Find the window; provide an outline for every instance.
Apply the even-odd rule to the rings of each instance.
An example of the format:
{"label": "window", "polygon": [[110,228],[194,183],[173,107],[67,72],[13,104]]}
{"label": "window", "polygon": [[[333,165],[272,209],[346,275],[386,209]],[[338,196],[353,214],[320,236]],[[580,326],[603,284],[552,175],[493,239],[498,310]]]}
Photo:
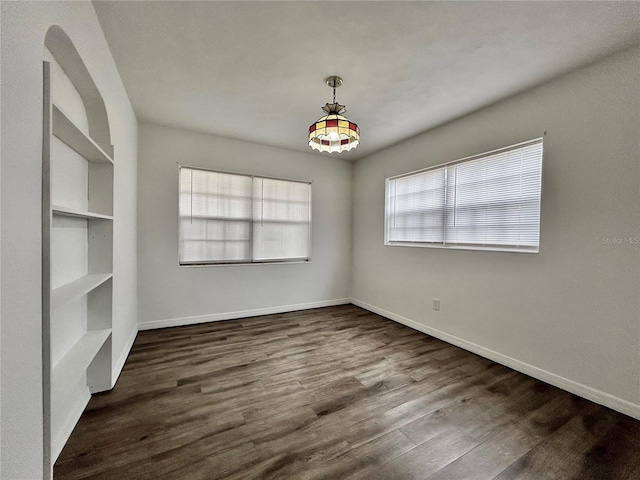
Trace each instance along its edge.
{"label": "window", "polygon": [[185,167],[180,167],[179,215],[179,260],[181,265],[231,263],[250,263],[300,261],[309,261],[311,245],[311,185],[307,183],[211,171]]}
{"label": "window", "polygon": [[539,252],[539,242],[542,159],[543,145],[542,138],[469,158],[386,179],[385,245],[424,246],[451,248]]}

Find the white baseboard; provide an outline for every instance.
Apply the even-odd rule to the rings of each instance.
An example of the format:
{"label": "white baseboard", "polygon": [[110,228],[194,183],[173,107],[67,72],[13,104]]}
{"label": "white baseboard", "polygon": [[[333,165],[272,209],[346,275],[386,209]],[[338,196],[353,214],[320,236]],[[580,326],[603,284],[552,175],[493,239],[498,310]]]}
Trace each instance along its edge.
{"label": "white baseboard", "polygon": [[351,299],[345,298],[307,303],[301,304],[285,305],[248,310],[228,312],[197,316],[174,318],[141,322],[138,325],[139,330],[145,330],[197,324],[211,322],[266,315],[318,308],[332,306],[347,304],[351,304]]}
{"label": "white baseboard", "polygon": [[51,452],[52,459],[51,463],[52,467],[53,465],[62,451],[66,443],[89,402],[91,396],[88,386],[77,399],[75,403],[70,410],[63,426],[58,434],[52,439]]}
{"label": "white baseboard", "polygon": [[114,387],[118,379],[127,359],[137,335],[138,331],[138,327],[135,325],[120,356],[114,366],[114,370],[112,372],[111,384],[111,388]]}
{"label": "white baseboard", "polygon": [[501,364],[542,381],[599,404],[640,420],[640,405],[628,401],[558,375],[468,341],[422,324],[416,321],[385,310],[356,299],[351,299],[351,303],[355,305],[429,335]]}

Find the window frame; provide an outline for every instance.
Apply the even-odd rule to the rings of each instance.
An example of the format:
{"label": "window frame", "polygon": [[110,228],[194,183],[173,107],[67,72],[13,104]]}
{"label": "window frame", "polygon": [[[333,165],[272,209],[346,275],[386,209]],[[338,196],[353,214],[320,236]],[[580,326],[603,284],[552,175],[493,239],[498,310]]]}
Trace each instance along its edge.
{"label": "window frame", "polygon": [[[177,214],[177,243],[178,241],[177,256],[178,266],[187,268],[196,267],[238,266],[255,265],[292,264],[306,264],[311,263],[312,255],[312,234],[313,222],[312,218],[313,204],[313,194],[312,181],[307,181],[278,177],[248,174],[188,165],[178,164],[177,199],[177,205],[178,209]],[[309,185],[309,234],[308,238],[309,256],[305,257],[285,259],[249,260],[200,261],[186,262],[181,261],[182,253],[180,203],[181,186],[180,185],[182,168],[206,172],[240,176],[251,178],[253,186],[253,179],[263,179],[281,181],[305,184]],[[253,258],[253,229],[255,222],[253,218],[249,221],[250,227],[250,241],[251,255]],[[251,210],[253,211],[253,196]]]}
{"label": "window frame", "polygon": [[[542,220],[542,201],[543,193],[542,184],[544,164],[544,137],[539,137],[530,140],[444,163],[385,178],[384,234],[384,246],[397,247],[408,247],[431,248],[450,250],[464,250],[521,253],[538,254],[540,250],[540,243]],[[528,146],[540,143],[541,148],[540,169],[540,184],[538,226],[538,244],[533,247],[510,245],[505,245],[450,243],[446,243],[447,206],[446,202],[447,192],[446,187],[447,183],[446,178],[447,168],[460,164],[471,162]],[[443,233],[445,240],[441,243],[421,241],[390,241],[389,236],[390,205],[391,201],[389,191],[391,181],[436,170],[445,170],[445,188],[444,195],[445,199],[443,228]]]}

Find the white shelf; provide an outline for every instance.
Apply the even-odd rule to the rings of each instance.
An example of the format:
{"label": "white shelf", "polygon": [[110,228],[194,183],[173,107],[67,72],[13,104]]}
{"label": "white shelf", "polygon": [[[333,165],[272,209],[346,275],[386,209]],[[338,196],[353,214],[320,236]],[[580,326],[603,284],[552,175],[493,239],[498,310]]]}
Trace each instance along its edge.
{"label": "white shelf", "polygon": [[64,399],[64,394],[72,389],[80,377],[84,374],[102,346],[111,334],[111,329],[88,330],[73,347],[53,366],[51,374],[51,391],[52,399]]}
{"label": "white shelf", "polygon": [[112,273],[106,273],[104,274],[88,274],[74,281],[57,288],[52,291],[51,296],[51,308],[54,309],[72,300],[87,294],[105,282],[113,276]]}
{"label": "white shelf", "polygon": [[113,216],[91,212],[83,211],[56,205],[52,205],[52,213],[56,215],[72,217],[76,217],[88,219],[94,219],[113,220]]}
{"label": "white shelf", "polygon": [[52,130],[53,134],[83,157],[90,161],[100,163],[113,164],[111,157],[91,138],[75,126],[73,122],[67,118],[57,106],[53,104],[53,121]]}

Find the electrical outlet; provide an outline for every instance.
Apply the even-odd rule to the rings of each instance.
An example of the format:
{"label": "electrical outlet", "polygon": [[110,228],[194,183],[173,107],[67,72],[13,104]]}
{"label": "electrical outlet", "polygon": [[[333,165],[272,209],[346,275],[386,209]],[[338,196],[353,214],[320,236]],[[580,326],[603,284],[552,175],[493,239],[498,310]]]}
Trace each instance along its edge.
{"label": "electrical outlet", "polygon": [[433,301],[433,310],[438,311],[440,310],[440,299],[434,298]]}

